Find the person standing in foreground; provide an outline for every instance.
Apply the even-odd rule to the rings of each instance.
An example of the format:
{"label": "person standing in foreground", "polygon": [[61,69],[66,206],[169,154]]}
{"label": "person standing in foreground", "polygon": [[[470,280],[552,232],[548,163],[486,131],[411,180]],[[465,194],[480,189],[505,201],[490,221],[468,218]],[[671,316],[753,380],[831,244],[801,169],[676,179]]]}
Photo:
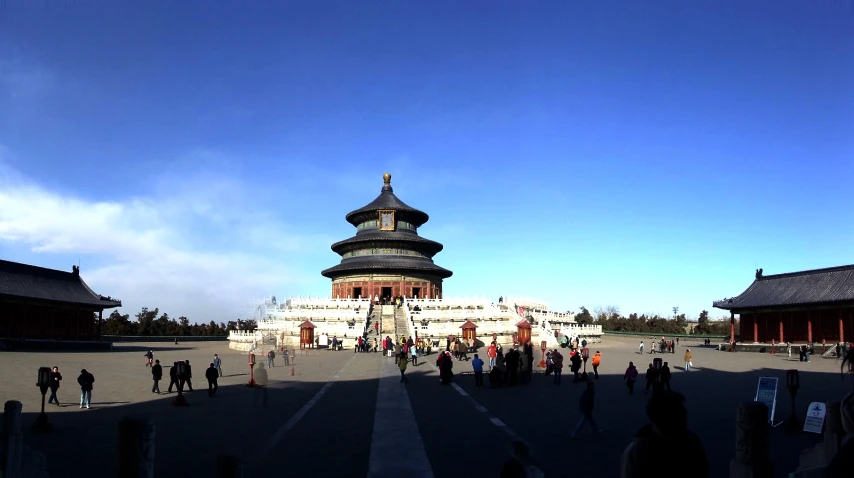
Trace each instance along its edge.
{"label": "person standing in foreground", "polygon": [[686,351],[684,355],[685,367],[685,371],[689,373],[692,363],[691,364],[692,356],[690,349],[686,349]]}
{"label": "person standing in foreground", "polygon": [[153,381],[152,393],[161,394],[159,387],[159,382],[162,378],[162,367],[160,363],[159,359],[157,359],[154,364],[151,368],[152,377]]}
{"label": "person standing in foreground", "polygon": [[401,352],[398,358],[398,367],[400,371],[401,377],[400,383],[408,383],[408,379],[406,378],[405,373],[408,363],[408,359],[405,353]]}
{"label": "person standing in foreground", "polygon": [[639,430],[622,455],[620,465],[620,478],[642,478],[659,475],[661,471],[661,451],[666,449],[670,469],[691,470],[690,476],[698,478],[708,478],[709,464],[702,444],[698,436],[687,429],[687,411],[684,405],[684,397],[680,394],[666,391],[652,395],[645,410],[651,422]]}
{"label": "person standing in foreground", "polygon": [[562,372],[563,362],[563,357],[556,348],[552,353],[551,357],[553,362],[554,384],[559,386],[561,383]]}
{"label": "person standing in foreground", "polygon": [[592,415],[594,407],[595,390],[594,392],[595,382],[587,382],[587,387],[581,395],[579,401],[579,410],[582,414],[582,417],[571,434],[571,438],[579,438],[578,435],[585,423],[589,423],[596,433],[602,433],[603,431],[597,424]]}
{"label": "person standing in foreground", "polygon": [[476,353],[471,363],[474,372],[475,380],[475,388],[483,388],[483,368],[484,362],[479,357]]}
{"label": "person standing in foreground", "polygon": [[85,369],[82,369],[77,381],[81,388],[81,392],[80,409],[84,408],[89,409],[91,404],[91,399],[94,380],[95,382],[94,376]]}
{"label": "person standing in foreground", "polygon": [[56,393],[60,385],[60,381],[62,380],[62,376],[59,371],[57,366],[54,366],[51,372],[50,377],[50,386],[51,394],[48,403],[54,403],[58,406],[60,405]]}

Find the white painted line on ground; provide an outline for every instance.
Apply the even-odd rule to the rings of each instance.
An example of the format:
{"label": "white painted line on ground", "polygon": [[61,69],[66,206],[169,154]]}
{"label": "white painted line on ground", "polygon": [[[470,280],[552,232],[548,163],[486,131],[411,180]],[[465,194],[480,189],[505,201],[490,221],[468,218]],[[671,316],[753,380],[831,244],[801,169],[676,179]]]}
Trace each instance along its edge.
{"label": "white painted line on ground", "polygon": [[293,428],[322,397],[338,379],[343,371],[348,367],[355,357],[355,355],[345,363],[327,383],[323,385],[319,391],[307,402],[284,424],[267,440],[255,458],[255,463],[262,463],[267,454],[283,439],[285,434]]}
{"label": "white painted line on ground", "polygon": [[381,360],[379,381],[369,461],[368,478],[386,478],[391,475],[415,478],[433,478],[434,476],[414,414],[405,384],[400,382],[400,371],[394,362]]}
{"label": "white painted line on ground", "polygon": [[[474,405],[475,409],[481,412],[486,413],[492,423],[497,426],[511,437],[515,441],[520,441],[525,442],[525,440],[496,416],[490,413],[488,409],[482,405],[473,397],[464,390],[455,382],[451,382],[452,387],[469,400]],[[533,466],[531,471],[538,473],[538,476],[545,476],[543,471],[539,467]],[[436,372],[439,372],[438,368],[433,361],[429,360],[425,362]],[[455,378],[459,380],[460,375],[456,375]],[[530,449],[531,449],[530,445],[526,443]]]}

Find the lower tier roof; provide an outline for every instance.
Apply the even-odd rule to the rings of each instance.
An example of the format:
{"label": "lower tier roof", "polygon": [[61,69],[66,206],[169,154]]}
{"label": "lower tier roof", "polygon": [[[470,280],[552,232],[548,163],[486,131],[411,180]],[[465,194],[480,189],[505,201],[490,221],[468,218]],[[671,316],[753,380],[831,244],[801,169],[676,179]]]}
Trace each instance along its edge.
{"label": "lower tier roof", "polygon": [[343,275],[355,275],[361,272],[366,273],[376,273],[384,271],[399,273],[404,272],[425,273],[437,276],[443,279],[453,276],[451,271],[434,264],[431,260],[405,257],[383,256],[364,256],[341,260],[340,264],[322,271],[323,276],[334,279]]}

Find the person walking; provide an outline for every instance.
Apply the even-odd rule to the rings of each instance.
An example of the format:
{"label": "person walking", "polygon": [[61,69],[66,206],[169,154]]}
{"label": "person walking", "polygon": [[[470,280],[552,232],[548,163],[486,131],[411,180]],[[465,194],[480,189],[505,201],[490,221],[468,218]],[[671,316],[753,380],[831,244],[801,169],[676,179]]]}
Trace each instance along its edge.
{"label": "person walking", "polygon": [[670,383],[671,377],[671,371],[669,367],[668,362],[664,362],[661,371],[661,380],[662,388],[669,392],[671,389]]}
{"label": "person walking", "polygon": [[216,368],[219,377],[222,377],[223,373],[222,372],[221,364],[221,360],[218,356],[216,353],[213,362],[215,368]]}
{"label": "person walking", "polygon": [[582,416],[577,425],[571,434],[571,438],[579,438],[579,434],[583,426],[588,422],[596,433],[602,433],[603,431],[597,424],[592,414],[594,408],[595,388],[595,382],[587,382],[587,387],[582,393],[579,400],[579,411],[581,412]]}
{"label": "person walking", "polygon": [[406,378],[405,373],[407,367],[408,361],[406,354],[401,352],[398,359],[398,367],[400,371],[401,377],[400,383],[408,383],[408,379]]}
{"label": "person walking", "polygon": [[379,331],[379,322],[377,321],[376,320],[374,325],[375,331],[375,335],[379,336],[377,335],[379,335],[378,329]]}
{"label": "person walking", "polygon": [[554,375],[554,385],[560,385],[561,383],[562,372],[563,362],[563,357],[556,348],[551,354],[551,358],[553,362],[553,366],[552,371]]}
{"label": "person walking", "polygon": [[635,382],[637,378],[638,374],[637,368],[634,366],[633,362],[630,362],[628,367],[624,375],[624,379],[626,382],[627,387],[629,391],[629,394],[633,394]]}
{"label": "person walking", "polygon": [[639,347],[639,354],[643,354],[644,344],[643,340],[642,342],[641,340]]}
{"label": "person walking", "polygon": [[62,375],[59,371],[57,366],[54,366],[50,374],[50,386],[51,394],[48,403],[54,403],[58,406],[60,405],[56,393],[60,387],[60,383],[62,379]]}
{"label": "person walking", "polygon": [[686,351],[684,355],[685,367],[685,372],[689,372],[692,365],[692,355],[690,349],[686,349]]}
{"label": "person walking", "polygon": [[84,408],[89,409],[91,405],[91,399],[93,387],[93,384],[95,380],[94,376],[85,369],[82,369],[77,381],[81,388],[80,409]]}
{"label": "person walking", "polygon": [[162,378],[162,367],[160,364],[159,358],[151,368],[151,372],[153,381],[152,393],[161,394],[159,387],[159,382]]}
{"label": "person walking", "polygon": [[417,348],[414,346],[410,346],[409,349],[410,354],[413,366],[417,366]]}
{"label": "person walking", "polygon": [[217,381],[219,376],[217,369],[212,362],[209,367],[206,371],[205,376],[207,380],[209,385],[209,389],[208,391],[209,397],[214,397],[218,389],[218,385]]}
{"label": "person walking", "polygon": [[145,354],[147,361],[145,366],[150,368],[153,364],[153,352],[154,351],[150,350]]}
{"label": "person walking", "polygon": [[654,386],[654,384],[658,378],[658,371],[654,368],[652,363],[650,363],[646,372],[645,377],[646,383],[645,390],[645,394],[648,393],[649,389]]}
{"label": "person walking", "polygon": [[287,347],[284,347],[283,351],[282,352],[282,357],[284,366],[289,366],[290,364],[290,360],[289,351]]}
{"label": "person walking", "polygon": [[483,368],[484,362],[479,358],[478,354],[474,354],[474,357],[472,361],[472,367],[474,372],[475,380],[475,388],[483,388]]}
{"label": "person walking", "polygon": [[189,392],[193,392],[192,381],[191,382],[192,375],[192,371],[189,360],[185,360],[186,368],[185,378],[185,382],[188,388],[189,388]]}
{"label": "person walking", "polygon": [[170,383],[168,387],[168,393],[172,393],[173,386],[178,387],[178,378],[177,376],[178,362],[173,362],[173,367],[170,367],[169,373],[170,379]]}
{"label": "person walking", "polygon": [[270,368],[274,367],[275,352],[271,349],[268,353],[267,355],[268,361],[268,367]]}
{"label": "person walking", "polygon": [[601,362],[601,352],[597,350],[592,359],[592,363],[594,374],[594,379],[599,379],[598,368]]}
{"label": "person walking", "polygon": [[490,370],[495,367],[497,351],[496,346],[494,340],[489,346],[487,350],[489,365]]}

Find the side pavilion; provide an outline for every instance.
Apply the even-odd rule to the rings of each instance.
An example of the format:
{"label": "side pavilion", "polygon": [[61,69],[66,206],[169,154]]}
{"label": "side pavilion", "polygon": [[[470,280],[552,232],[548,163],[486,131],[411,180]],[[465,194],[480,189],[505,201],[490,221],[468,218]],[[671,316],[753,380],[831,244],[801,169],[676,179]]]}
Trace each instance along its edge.
{"label": "side pavilion", "polygon": [[762,268],[757,270],[754,282],[741,295],[712,303],[714,307],[731,311],[731,342],[735,341],[735,315],[739,313],[741,342],[809,342],[825,340],[829,343],[842,342],[854,336],[854,265],[835,267],[764,276]]}
{"label": "side pavilion", "polygon": [[[0,338],[12,341],[25,340],[40,340],[87,341],[100,340],[103,309],[121,307],[121,301],[97,294],[81,279],[78,266],[73,266],[72,272],[44,268],[0,259]],[[97,325],[94,319],[98,313]]]}

